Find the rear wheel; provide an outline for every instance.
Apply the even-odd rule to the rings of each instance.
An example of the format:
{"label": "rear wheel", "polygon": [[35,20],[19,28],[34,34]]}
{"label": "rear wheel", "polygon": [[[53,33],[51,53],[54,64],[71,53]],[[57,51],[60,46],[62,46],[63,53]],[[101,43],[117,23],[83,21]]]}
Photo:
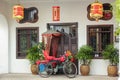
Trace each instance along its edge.
{"label": "rear wheel", "polygon": [[72,62],[68,62],[64,64],[63,67],[63,71],[67,77],[72,78],[76,77],[77,73],[77,69],[76,65]]}
{"label": "rear wheel", "polygon": [[51,63],[43,64],[42,62],[38,67],[39,71],[39,75],[42,77],[46,78],[50,76],[53,72],[53,68]]}

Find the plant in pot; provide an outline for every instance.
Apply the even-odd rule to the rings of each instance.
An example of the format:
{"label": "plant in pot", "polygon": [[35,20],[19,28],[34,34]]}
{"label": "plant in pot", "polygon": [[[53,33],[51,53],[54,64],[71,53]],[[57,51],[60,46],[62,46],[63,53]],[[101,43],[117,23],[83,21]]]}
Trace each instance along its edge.
{"label": "plant in pot", "polygon": [[43,60],[44,58],[42,51],[43,47],[43,43],[41,42],[40,42],[36,45],[35,45],[27,50],[27,54],[26,57],[30,62],[31,66],[31,70],[32,74],[38,74],[38,66],[36,65],[36,61],[39,60]]}
{"label": "plant in pot", "polygon": [[90,70],[90,66],[89,63],[90,65],[92,58],[93,60],[93,48],[91,46],[87,45],[82,45],[84,46],[80,47],[81,48],[77,51],[79,52],[75,55],[75,59],[76,57],[80,62],[81,64],[80,69],[81,75],[85,76],[89,74]]}
{"label": "plant in pot", "polygon": [[115,45],[112,44],[110,44],[106,46],[102,53],[103,54],[103,58],[106,59],[108,59],[110,63],[110,66],[109,64],[107,68],[108,76],[117,76],[118,74],[118,70],[117,65],[119,62],[119,58],[118,49],[113,46]]}

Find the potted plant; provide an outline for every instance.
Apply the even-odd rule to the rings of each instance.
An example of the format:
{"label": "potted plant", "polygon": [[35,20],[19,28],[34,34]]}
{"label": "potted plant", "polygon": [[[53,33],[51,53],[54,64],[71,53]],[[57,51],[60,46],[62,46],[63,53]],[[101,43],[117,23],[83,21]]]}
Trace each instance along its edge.
{"label": "potted plant", "polygon": [[30,61],[31,66],[31,70],[32,74],[38,74],[38,68],[36,64],[36,61],[39,60],[44,59],[43,52],[42,54],[43,45],[41,41],[40,43],[39,43],[36,45],[35,45],[32,47],[28,49],[26,58]]}
{"label": "potted plant", "polygon": [[118,70],[117,65],[119,62],[119,56],[117,48],[115,48],[113,44],[110,44],[106,46],[102,53],[103,54],[103,58],[106,59],[108,59],[110,63],[110,66],[109,64],[107,70],[108,72],[108,76],[117,76],[118,74]]}
{"label": "potted plant", "polygon": [[93,60],[93,48],[91,46],[87,45],[82,45],[84,46],[80,47],[80,49],[79,49],[77,54],[74,56],[79,60],[80,60],[81,65],[80,68],[81,75],[85,75],[84,76],[88,75],[90,71],[90,68],[89,63],[90,65],[92,58]]}

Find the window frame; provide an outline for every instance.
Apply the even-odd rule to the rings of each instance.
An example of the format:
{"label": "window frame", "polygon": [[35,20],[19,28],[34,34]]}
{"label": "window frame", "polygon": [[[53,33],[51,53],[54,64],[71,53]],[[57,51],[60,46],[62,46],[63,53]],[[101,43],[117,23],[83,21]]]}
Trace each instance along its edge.
{"label": "window frame", "polygon": [[[91,44],[90,43],[89,34],[89,29],[92,28],[97,28],[110,27],[110,44],[113,44],[113,24],[107,24],[105,25],[87,25],[87,45]],[[95,54],[97,52],[98,53],[102,53],[102,51],[100,51],[102,42],[98,43],[101,45],[98,45],[99,49],[99,52],[96,51]],[[102,59],[102,55],[101,57],[93,57],[96,59]],[[100,38],[101,38],[99,35],[99,40],[100,42]],[[100,32],[101,34],[102,32],[103,31]],[[105,32],[103,32],[103,33],[104,33]],[[95,55],[94,54],[94,56],[95,56]]]}
{"label": "window frame", "polygon": [[[29,30],[30,32],[31,29],[35,30],[33,29],[37,30],[37,39],[36,37],[37,41],[38,44],[39,40],[39,27],[16,27],[16,59],[24,59],[26,55],[21,56],[17,55],[20,53],[19,48],[19,44],[18,37],[19,39],[18,35],[19,35],[18,31],[21,30]],[[27,37],[27,41],[28,39],[30,37]],[[29,47],[30,47],[30,45],[26,45]],[[30,41],[27,42],[30,44]],[[21,53],[22,53],[22,52],[21,51]]]}

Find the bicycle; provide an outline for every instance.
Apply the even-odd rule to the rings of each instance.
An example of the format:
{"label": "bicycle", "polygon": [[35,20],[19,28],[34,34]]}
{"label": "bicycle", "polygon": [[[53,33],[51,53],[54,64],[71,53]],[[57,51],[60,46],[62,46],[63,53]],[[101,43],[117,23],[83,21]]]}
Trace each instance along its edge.
{"label": "bicycle", "polygon": [[56,71],[57,73],[59,69],[62,69],[64,74],[68,77],[71,78],[72,78],[76,77],[77,73],[77,69],[76,65],[72,62],[70,58],[69,59],[70,53],[69,56],[66,50],[66,53],[61,56],[58,58],[56,58],[52,56],[48,56],[47,51],[44,50],[43,52],[45,57],[45,60],[41,61],[36,64],[38,64],[38,68],[39,74],[40,76],[45,78],[50,77],[51,74],[56,74]]}

